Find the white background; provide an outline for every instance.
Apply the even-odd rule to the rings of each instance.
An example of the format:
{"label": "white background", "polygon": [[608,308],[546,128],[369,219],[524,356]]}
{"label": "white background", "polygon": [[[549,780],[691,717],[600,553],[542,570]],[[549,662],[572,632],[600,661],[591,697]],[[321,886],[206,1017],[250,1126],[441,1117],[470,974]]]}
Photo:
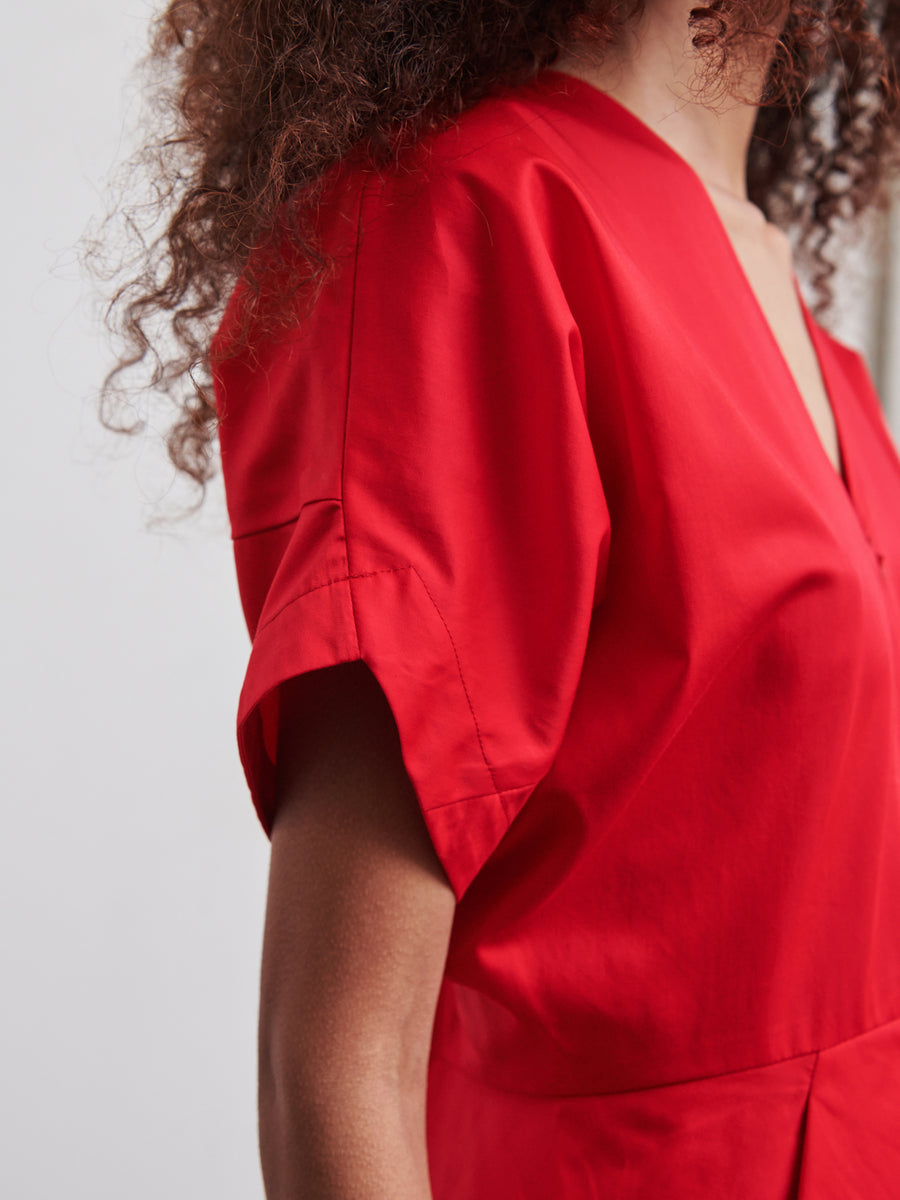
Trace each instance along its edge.
{"label": "white background", "polygon": [[[50,2],[5,9],[2,74],[4,170],[2,507],[3,835],[0,841],[4,976],[0,1006],[0,1193],[14,1200],[159,1200],[160,1196],[252,1200],[262,1198],[256,1139],[256,1017],[268,843],[255,818],[237,756],[233,724],[249,646],[238,599],[220,484],[212,488],[202,520],[151,533],[144,524],[173,481],[154,432],[133,441],[101,431],[92,397],[110,357],[73,249],[90,219],[104,208],[103,182],[126,149],[120,131],[135,102],[126,85],[130,66],[144,47],[148,9],[144,0],[120,4]],[[837,333],[874,354],[873,283],[864,279]],[[890,407],[900,407],[900,363],[874,364]]]}
{"label": "white background", "polygon": [[221,490],[215,488],[201,523],[188,521],[166,532],[146,532],[145,522],[173,480],[153,433],[131,440],[100,429],[91,392],[110,363],[72,247],[94,213],[104,211],[103,181],[122,152],[121,127],[134,102],[126,87],[129,64],[144,50],[147,3],[49,2],[5,6],[2,67],[3,157],[3,412],[0,471],[4,531],[0,577],[3,696],[0,1040],[0,1195],[13,1200],[208,1200],[262,1200],[256,1140],[255,1037],[268,843],[256,820],[237,757],[233,723],[249,644],[239,604]]}

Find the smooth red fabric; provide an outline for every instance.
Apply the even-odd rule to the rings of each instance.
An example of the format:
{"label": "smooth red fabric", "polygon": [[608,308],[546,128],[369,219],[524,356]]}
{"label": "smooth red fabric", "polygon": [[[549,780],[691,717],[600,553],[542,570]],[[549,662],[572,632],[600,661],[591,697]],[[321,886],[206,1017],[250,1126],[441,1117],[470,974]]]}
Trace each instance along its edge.
{"label": "smooth red fabric", "polygon": [[[459,901],[435,1029],[427,1110],[434,1200],[733,1196],[742,1200],[900,1198],[900,464],[862,356],[829,336],[804,310],[838,425],[845,477],[834,470],[707,192],[689,165],[634,114],[587,83],[551,69],[524,87],[499,91],[417,146],[406,169],[376,174],[346,163],[335,170],[319,216],[324,238],[343,262],[311,316],[270,345],[216,367],[221,447],[240,589],[253,644],[238,713],[240,753],[260,820],[269,829],[279,683],[296,673],[363,658],[386,691],[428,828]],[[216,340],[225,349],[244,295],[239,284]]]}

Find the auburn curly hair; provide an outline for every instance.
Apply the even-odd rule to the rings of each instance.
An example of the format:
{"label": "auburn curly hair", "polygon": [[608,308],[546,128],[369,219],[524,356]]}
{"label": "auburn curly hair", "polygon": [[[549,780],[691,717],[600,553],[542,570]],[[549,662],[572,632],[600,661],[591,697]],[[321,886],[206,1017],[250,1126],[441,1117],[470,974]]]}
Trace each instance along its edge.
{"label": "auburn curly hair", "polygon": [[[266,311],[267,329],[289,320],[302,288],[315,296],[333,265],[324,254],[310,219],[328,167],[353,152],[382,170],[425,132],[449,123],[496,88],[524,84],[568,50],[587,45],[595,56],[615,42],[644,9],[644,0],[191,0],[172,0],[151,22],[149,51],[139,63],[155,126],[124,166],[116,201],[101,222],[99,235],[85,235],[83,262],[107,283],[124,271],[130,277],[114,287],[102,319],[125,346],[100,386],[100,422],[115,432],[136,433],[146,421],[123,422],[129,392],[166,396],[175,410],[164,436],[169,459],[201,489],[191,513],[202,505],[208,481],[217,475],[216,418],[209,344],[236,281],[243,271],[253,300],[245,307],[257,333],[265,280],[248,259],[251,247],[286,233],[292,240],[287,288],[281,276],[282,310]],[[885,208],[898,159],[900,0],[713,0],[690,11],[692,37],[709,81],[722,78],[743,38],[765,36],[766,22],[778,18],[781,31],[773,48],[748,159],[748,197],[791,236],[799,264],[814,288],[813,311],[820,319],[832,303],[828,242],[870,207]],[[154,362],[151,377],[134,390],[123,387],[122,374],[143,363],[150,353]],[[122,217],[131,256],[108,231]],[[150,241],[142,228],[143,215],[161,227]],[[128,191],[138,178],[139,198],[128,204]],[[293,221],[283,222],[289,198]]]}

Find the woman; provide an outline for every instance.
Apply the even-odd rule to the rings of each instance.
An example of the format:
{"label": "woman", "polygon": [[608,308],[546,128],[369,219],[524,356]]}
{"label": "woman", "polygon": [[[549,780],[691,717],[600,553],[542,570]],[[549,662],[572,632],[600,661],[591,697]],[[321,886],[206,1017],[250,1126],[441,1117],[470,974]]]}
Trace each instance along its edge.
{"label": "woman", "polygon": [[[732,1196],[750,1200],[900,1197],[900,465],[862,357],[827,334],[805,305],[785,228],[793,231],[824,310],[830,291],[824,244],[836,221],[882,202],[897,159],[899,5],[756,3],[516,4],[170,6],[156,52],[182,54],[184,134],[197,174],[168,232],[176,266],[164,287],[139,303],[174,308],[190,266],[204,284],[252,229],[254,246],[210,348],[222,460],[241,594],[253,645],[238,712],[241,761],[272,851],[262,964],[259,1057],[260,1153],[269,1200],[514,1200]],[[202,389],[170,441],[175,460],[204,482],[210,417]],[[220,286],[183,318],[211,313]]]}

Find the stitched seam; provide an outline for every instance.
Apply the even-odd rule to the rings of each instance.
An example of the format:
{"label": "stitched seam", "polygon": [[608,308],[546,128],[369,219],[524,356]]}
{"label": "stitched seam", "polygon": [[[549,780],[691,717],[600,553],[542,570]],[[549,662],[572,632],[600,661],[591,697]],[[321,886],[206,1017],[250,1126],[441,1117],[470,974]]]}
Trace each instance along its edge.
{"label": "stitched seam", "polygon": [[342,503],[338,497],[320,497],[303,503],[299,511],[291,517],[281,522],[258,528],[242,533],[232,535],[232,541],[237,541],[253,537],[281,529],[298,521],[301,514],[304,510],[312,505],[320,503]]}
{"label": "stitched seam", "polygon": [[[349,413],[352,379],[352,357],[357,301],[357,289],[365,196],[371,181],[365,180],[360,190],[357,224],[357,232],[351,305],[351,313],[346,372],[345,421],[341,468],[341,497],[345,495],[344,481],[349,430]],[[487,757],[480,727],[476,717],[470,693],[465,681],[456,644],[446,621],[425,582],[414,566],[406,568],[412,570],[421,584],[446,632],[452,647],[458,674],[472,719],[481,756],[496,794],[500,798],[506,820],[510,822],[510,817],[502,798],[493,769]],[[351,540],[347,522],[346,505],[342,499],[341,512],[345,541],[348,571],[348,581],[363,577],[352,572],[350,545]],[[352,618],[359,650],[359,633],[356,604],[352,581],[349,585]]]}
{"label": "stitched seam", "polygon": [[347,582],[352,595],[352,580],[369,578],[380,575],[412,571],[417,577],[443,625],[453,650],[458,672],[475,730],[481,754],[493,786],[493,791],[449,801],[445,804],[433,807],[445,807],[463,800],[486,798],[493,795],[501,800],[508,821],[509,817],[502,796],[519,791],[530,785],[524,784],[506,789],[500,789],[491,766],[487,759],[479,726],[464,678],[454,640],[439,608],[421,576],[413,565],[401,567],[387,568],[344,576],[318,584],[293,597],[266,619],[265,623],[259,626],[256,632],[256,638],[288,608],[314,592]]}
{"label": "stitched seam", "polygon": [[444,627],[453,649],[460,681],[464,691],[484,763],[491,779],[495,791],[499,796],[501,792],[493,771],[486,754],[479,725],[475,713],[470,694],[464,678],[457,648],[449,627],[430,591],[415,566],[411,564],[409,568],[415,574],[434,608]]}
{"label": "stitched seam", "polygon": [[706,1075],[692,1076],[669,1082],[613,1091],[563,1093],[518,1091],[499,1085],[488,1078],[481,1076],[438,1053],[432,1054],[435,1058],[484,1086],[507,1094],[552,1099],[590,1099],[618,1095],[625,1095],[669,1088],[747,1073],[816,1055],[815,1073],[819,1055],[865,1036],[893,1023],[900,1022],[900,1014],[895,1016],[830,1045],[799,1052],[782,1058]]}
{"label": "stitched seam", "polygon": [[257,628],[255,638],[288,608],[301,600],[306,596],[316,591],[343,583],[349,583],[352,578],[366,578],[381,574],[401,572],[410,569],[407,567],[383,568],[382,569],[358,574],[354,576],[347,575],[315,585],[287,601],[261,625]]}
{"label": "stitched seam", "polygon": [[349,414],[357,300],[357,291],[364,206],[365,197],[370,181],[364,178],[359,194],[353,276],[353,284],[351,293],[350,316],[346,365],[345,418],[341,455],[340,489],[341,495],[341,514],[348,573],[348,585],[352,619],[356,638],[357,652],[359,652],[359,633],[356,604],[352,582],[352,567],[350,549],[350,540],[345,501],[345,475],[349,429]]}
{"label": "stitched seam", "polygon": [[502,790],[498,790],[461,797],[429,806],[428,812],[449,807],[472,800],[493,799],[499,799],[504,810],[504,815],[509,819],[504,800],[505,796],[527,789],[531,785],[523,785],[516,787]]}
{"label": "stitched seam", "polygon": [[239,534],[233,534],[231,540],[235,542],[280,529],[292,524],[296,522],[299,518],[299,513],[281,522]]}

